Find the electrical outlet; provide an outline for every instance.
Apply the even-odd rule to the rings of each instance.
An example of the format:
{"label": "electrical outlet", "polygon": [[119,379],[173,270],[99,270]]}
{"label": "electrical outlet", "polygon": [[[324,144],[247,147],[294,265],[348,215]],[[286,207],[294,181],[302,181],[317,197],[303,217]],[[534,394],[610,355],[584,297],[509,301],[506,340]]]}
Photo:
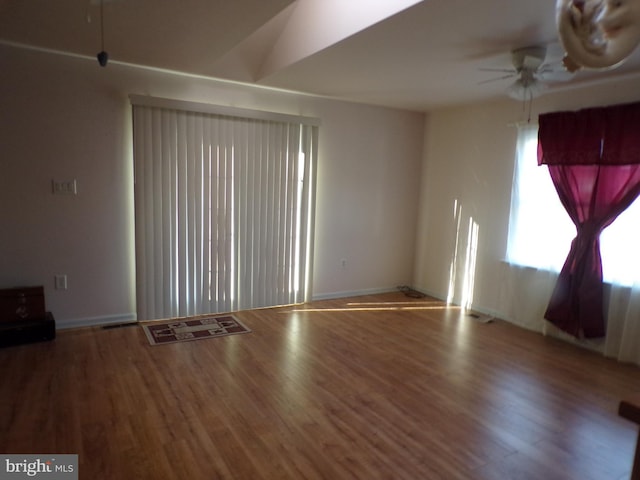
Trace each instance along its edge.
{"label": "electrical outlet", "polygon": [[52,190],[54,194],[69,195],[77,195],[77,183],[75,179],[71,180],[62,181],[52,180]]}
{"label": "electrical outlet", "polygon": [[346,269],[347,265],[347,260],[345,259],[341,259],[341,263],[340,261],[341,267],[342,269]]}

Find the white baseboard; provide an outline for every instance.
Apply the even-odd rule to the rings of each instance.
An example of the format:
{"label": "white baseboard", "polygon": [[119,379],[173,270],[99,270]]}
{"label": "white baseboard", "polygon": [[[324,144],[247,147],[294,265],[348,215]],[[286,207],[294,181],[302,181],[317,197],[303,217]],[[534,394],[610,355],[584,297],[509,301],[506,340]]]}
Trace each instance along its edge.
{"label": "white baseboard", "polygon": [[369,289],[354,291],[348,291],[328,293],[316,294],[312,295],[312,300],[326,300],[343,298],[350,297],[369,295],[394,292],[398,291],[398,287],[390,287],[386,288]]}
{"label": "white baseboard", "polygon": [[[471,304],[470,310],[489,316],[500,319],[505,320],[504,316],[499,312],[495,310],[485,308],[475,304]],[[444,302],[446,302],[446,298],[439,294],[428,289],[417,288],[415,289],[428,296]],[[460,306],[455,303],[452,304]]]}
{"label": "white baseboard", "polygon": [[113,315],[64,320],[56,321],[56,329],[61,330],[75,328],[100,326],[124,323],[131,323],[137,321],[137,316],[134,312],[129,314]]}

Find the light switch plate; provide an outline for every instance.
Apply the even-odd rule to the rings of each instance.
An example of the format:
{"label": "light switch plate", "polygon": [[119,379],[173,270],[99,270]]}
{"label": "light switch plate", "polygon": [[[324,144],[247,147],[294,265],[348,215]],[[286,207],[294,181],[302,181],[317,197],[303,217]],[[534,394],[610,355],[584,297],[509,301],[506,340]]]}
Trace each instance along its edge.
{"label": "light switch plate", "polygon": [[56,275],[55,276],[55,289],[58,290],[67,290],[67,275],[65,274],[58,274]]}

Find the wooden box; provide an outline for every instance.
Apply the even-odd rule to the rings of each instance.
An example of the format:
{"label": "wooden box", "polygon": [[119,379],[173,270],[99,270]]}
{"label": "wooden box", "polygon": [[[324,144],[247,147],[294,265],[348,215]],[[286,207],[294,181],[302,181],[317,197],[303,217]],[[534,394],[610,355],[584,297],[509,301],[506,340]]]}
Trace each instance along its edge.
{"label": "wooden box", "polygon": [[21,321],[40,320],[45,318],[46,314],[44,295],[44,289],[41,285],[31,287],[17,287],[4,289],[0,289],[0,323]]}
{"label": "wooden box", "polygon": [[55,321],[51,312],[46,312],[42,318],[30,320],[22,320],[11,322],[0,322],[0,347],[6,347],[25,344],[35,342],[54,340],[56,335]]}

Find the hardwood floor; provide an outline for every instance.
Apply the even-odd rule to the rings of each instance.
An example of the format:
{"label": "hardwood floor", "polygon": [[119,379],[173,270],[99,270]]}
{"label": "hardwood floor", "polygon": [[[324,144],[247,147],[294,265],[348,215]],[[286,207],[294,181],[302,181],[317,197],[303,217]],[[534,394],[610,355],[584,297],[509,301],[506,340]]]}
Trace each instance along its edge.
{"label": "hardwood floor", "polygon": [[533,479],[620,480],[629,477],[635,448],[637,426],[617,416],[618,400],[640,390],[640,370],[500,321],[485,324],[437,301],[393,293],[238,313],[238,317],[254,331],[248,334],[151,347],[140,327],[62,331],[54,342],[0,349],[0,453],[78,453],[81,479],[396,479]]}

